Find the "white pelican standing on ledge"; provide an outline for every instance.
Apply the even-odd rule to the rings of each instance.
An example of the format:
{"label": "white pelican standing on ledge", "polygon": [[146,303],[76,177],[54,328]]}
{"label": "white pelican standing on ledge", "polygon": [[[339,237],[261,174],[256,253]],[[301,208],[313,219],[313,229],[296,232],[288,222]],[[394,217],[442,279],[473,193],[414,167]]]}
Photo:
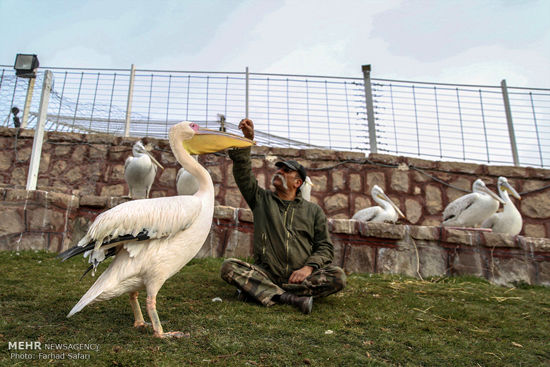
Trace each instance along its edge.
{"label": "white pelican standing on ledge", "polygon": [[482,228],[491,228],[494,233],[504,233],[512,235],[516,235],[520,233],[523,224],[521,214],[514,205],[508,194],[510,194],[519,200],[521,200],[520,196],[517,192],[508,182],[506,178],[502,176],[498,178],[497,187],[499,194],[505,203],[503,205],[503,211],[492,215],[482,223]]}
{"label": "white pelican standing on ledge", "polygon": [[302,194],[302,198],[308,201],[312,200],[311,199],[311,191],[314,186],[309,176],[306,176],[305,180],[300,188],[301,194]]}
{"label": "white pelican standing on ledge", "polygon": [[209,174],[201,165],[188,154],[186,150],[195,154],[214,152],[231,147],[251,146],[253,141],[232,135],[209,130],[200,130],[195,123],[183,122],[171,127],[169,135],[170,146],[178,162],[199,181],[199,189],[193,196],[181,196],[136,200],[123,203],[99,215],[91,225],[87,233],[76,246],[58,255],[64,260],[81,253],[89,256],[90,268],[95,269],[99,263],[109,256],[116,256],[112,262],[69,313],[67,318],[83,309],[88,304],[113,298],[126,293],[130,294],[130,302],[135,318],[134,327],[146,326],[138,301],[138,291],[145,288],[147,295],[147,310],[156,337],[180,337],[184,334],[180,332],[164,332],[156,310],[156,296],[165,281],[176,273],[193,258],[200,249],[210,230],[213,217],[214,203],[214,187]]}
{"label": "white pelican standing on ledge", "polygon": [[458,198],[452,202],[444,209],[443,216],[443,226],[470,227],[477,227],[485,220],[497,211],[500,204],[505,202],[493,192],[487,188],[484,182],[480,179],[476,179],[472,186],[472,193],[463,196]]}
{"label": "white pelican standing on ledge", "polygon": [[190,173],[184,168],[181,168],[177,174],[176,181],[177,195],[192,195],[198,190],[199,186],[197,179]]}
{"label": "white pelican standing on ledge", "polygon": [[129,188],[129,196],[133,199],[141,199],[149,197],[149,192],[155,178],[157,170],[157,166],[163,169],[162,166],[145,147],[141,141],[137,141],[132,148],[133,157],[128,157],[125,162],[125,169],[124,176]]}
{"label": "white pelican standing on ledge", "polygon": [[389,222],[394,223],[398,220],[398,215],[404,218],[406,217],[397,206],[384,192],[378,185],[374,185],[371,191],[371,197],[381,206],[376,206],[370,207],[360,210],[353,215],[352,219],[367,222]]}

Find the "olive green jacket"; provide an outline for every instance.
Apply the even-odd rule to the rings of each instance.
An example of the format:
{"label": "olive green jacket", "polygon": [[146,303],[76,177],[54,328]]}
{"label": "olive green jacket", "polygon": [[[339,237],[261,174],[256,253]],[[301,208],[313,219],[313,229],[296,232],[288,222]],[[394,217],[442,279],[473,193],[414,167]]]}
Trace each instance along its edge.
{"label": "olive green jacket", "polygon": [[253,212],[254,218],[254,263],[270,272],[277,282],[285,282],[295,270],[307,265],[317,269],[331,263],[333,259],[333,245],[329,237],[326,217],[323,211],[317,204],[309,202],[301,197],[301,193],[292,201],[281,200],[274,192],[261,188],[253,174],[251,167],[250,148],[233,149],[228,153],[233,162],[233,174],[240,191]]}

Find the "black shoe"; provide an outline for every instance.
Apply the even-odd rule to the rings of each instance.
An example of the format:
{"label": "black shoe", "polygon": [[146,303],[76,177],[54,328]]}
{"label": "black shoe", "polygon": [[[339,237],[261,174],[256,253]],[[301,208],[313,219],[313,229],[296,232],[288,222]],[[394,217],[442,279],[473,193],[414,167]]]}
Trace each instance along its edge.
{"label": "black shoe", "polygon": [[293,306],[299,309],[302,313],[306,314],[310,314],[312,311],[313,301],[313,297],[309,296],[297,296],[288,292],[284,292],[279,298],[281,303],[288,304]]}

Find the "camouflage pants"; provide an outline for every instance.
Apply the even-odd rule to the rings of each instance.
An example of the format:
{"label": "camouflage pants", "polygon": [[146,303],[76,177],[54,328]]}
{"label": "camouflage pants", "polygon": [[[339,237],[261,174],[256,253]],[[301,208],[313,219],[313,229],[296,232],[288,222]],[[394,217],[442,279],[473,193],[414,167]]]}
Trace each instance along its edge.
{"label": "camouflage pants", "polygon": [[316,270],[300,284],[290,284],[283,282],[278,282],[265,270],[258,266],[250,264],[235,258],[229,258],[222,263],[221,272],[221,276],[223,280],[236,287],[246,294],[251,296],[267,307],[276,303],[272,301],[272,296],[284,294],[287,291],[300,296],[324,297],[337,292],[344,288],[346,283],[346,276],[342,269],[334,265],[330,265]]}

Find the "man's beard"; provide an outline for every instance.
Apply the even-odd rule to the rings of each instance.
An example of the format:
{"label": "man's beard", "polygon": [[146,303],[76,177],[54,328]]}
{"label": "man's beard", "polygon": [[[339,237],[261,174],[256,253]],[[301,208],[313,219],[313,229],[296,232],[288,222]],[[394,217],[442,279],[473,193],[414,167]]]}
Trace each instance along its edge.
{"label": "man's beard", "polygon": [[277,173],[273,175],[271,182],[272,185],[275,186],[274,183],[275,178],[279,177],[281,181],[284,189],[287,190],[288,190],[288,186],[286,181],[284,177],[280,174]]}

